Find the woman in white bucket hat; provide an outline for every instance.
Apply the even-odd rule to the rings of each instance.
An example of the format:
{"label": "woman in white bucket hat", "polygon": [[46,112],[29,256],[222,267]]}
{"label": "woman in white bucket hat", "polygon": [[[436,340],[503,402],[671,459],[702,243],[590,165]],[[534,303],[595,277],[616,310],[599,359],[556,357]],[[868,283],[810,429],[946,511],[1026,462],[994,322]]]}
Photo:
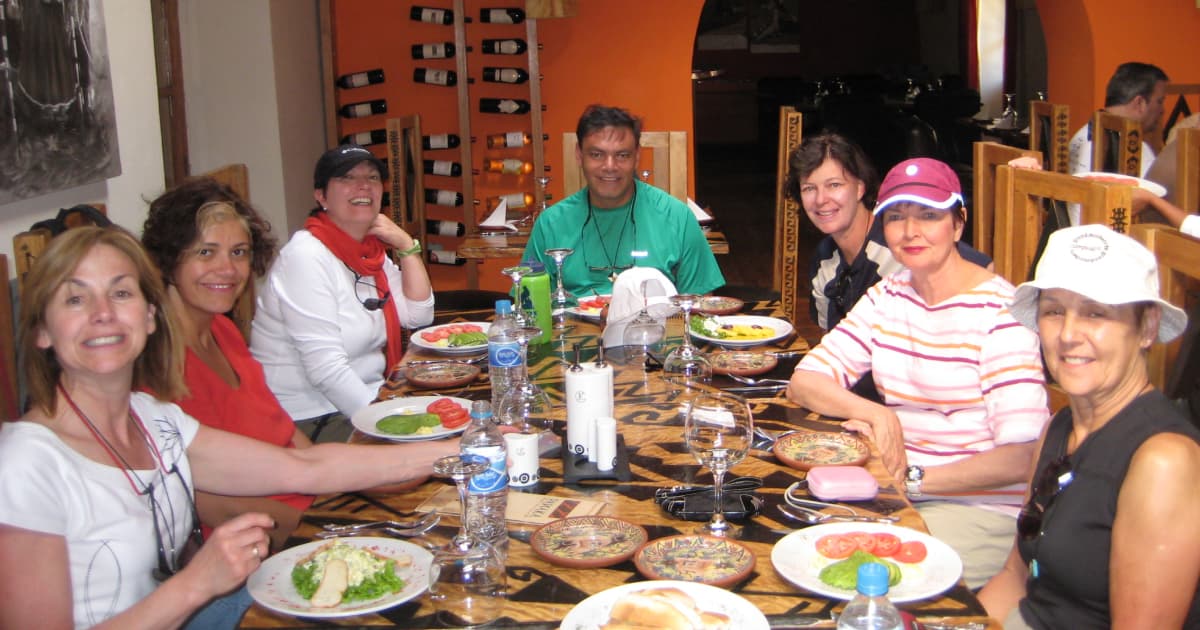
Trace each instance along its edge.
{"label": "woman in white bucket hat", "polygon": [[1149,381],[1145,353],[1155,341],[1169,341],[1185,330],[1185,312],[1160,298],[1155,256],[1132,239],[1097,224],[1061,229],[1052,235],[1032,281],[1018,286],[1010,311],[1020,323],[1039,333],[1045,362],[1051,375],[1069,396],[1069,406],[1054,417],[1043,436],[1029,495],[1019,518],[1016,542],[1004,569],[979,594],[991,617],[1005,620],[1005,628],[1200,628],[1200,599],[1196,598],[1200,567],[1200,485],[1200,433]]}

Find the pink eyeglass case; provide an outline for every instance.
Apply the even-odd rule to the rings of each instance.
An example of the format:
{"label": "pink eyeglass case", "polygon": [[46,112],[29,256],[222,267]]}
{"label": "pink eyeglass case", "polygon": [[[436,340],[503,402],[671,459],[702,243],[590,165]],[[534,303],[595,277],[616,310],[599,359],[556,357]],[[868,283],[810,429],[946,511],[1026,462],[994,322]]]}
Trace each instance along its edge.
{"label": "pink eyeglass case", "polygon": [[861,466],[816,466],[807,472],[808,489],[812,495],[823,501],[854,501],[874,499],[878,492],[878,485],[873,475]]}

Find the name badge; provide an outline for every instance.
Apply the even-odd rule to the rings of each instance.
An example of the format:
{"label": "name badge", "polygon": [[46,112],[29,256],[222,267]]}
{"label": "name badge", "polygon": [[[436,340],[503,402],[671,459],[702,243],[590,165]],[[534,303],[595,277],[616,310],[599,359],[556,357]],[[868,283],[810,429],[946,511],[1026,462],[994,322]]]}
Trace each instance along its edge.
{"label": "name badge", "polygon": [[632,250],[630,255],[634,258],[644,258],[648,256],[648,251],[644,250]]}

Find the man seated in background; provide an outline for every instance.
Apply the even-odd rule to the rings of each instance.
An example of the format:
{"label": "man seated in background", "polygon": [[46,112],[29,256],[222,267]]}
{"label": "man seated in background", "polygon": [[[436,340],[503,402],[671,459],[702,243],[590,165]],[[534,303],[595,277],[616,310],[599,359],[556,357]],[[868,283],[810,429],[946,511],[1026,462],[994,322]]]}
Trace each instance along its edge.
{"label": "man seated in background", "polygon": [[553,276],[556,267],[545,251],[551,248],[569,248],[575,251],[563,262],[563,286],[578,297],[611,293],[613,281],[620,272],[633,267],[652,267],[660,270],[674,283],[679,293],[705,294],[726,283],[696,218],[684,203],[660,189],[638,180],[637,171],[642,121],[623,109],[592,104],[584,111],[577,125],[576,161],[586,180],[586,187],[548,208],[536,221],[522,259],[542,261]]}
{"label": "man seated in background", "polygon": [[[1148,137],[1159,130],[1162,116],[1168,77],[1161,69],[1154,65],[1137,62],[1127,62],[1119,66],[1107,84],[1103,111],[1140,122],[1143,138]],[[1076,132],[1069,143],[1069,172],[1073,174],[1100,170],[1100,165],[1092,165],[1092,130],[1090,121]],[[1141,161],[1141,176],[1144,177],[1155,159],[1155,151],[1143,141]]]}

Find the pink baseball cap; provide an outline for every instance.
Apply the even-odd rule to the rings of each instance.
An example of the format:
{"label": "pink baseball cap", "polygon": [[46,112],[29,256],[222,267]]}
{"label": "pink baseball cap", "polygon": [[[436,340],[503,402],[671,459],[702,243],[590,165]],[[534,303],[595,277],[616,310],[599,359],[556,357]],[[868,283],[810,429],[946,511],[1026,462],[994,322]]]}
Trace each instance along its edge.
{"label": "pink baseball cap", "polygon": [[946,163],[930,158],[913,158],[901,162],[890,170],[881,183],[874,214],[877,215],[890,205],[903,202],[911,202],[938,209],[947,210],[958,204],[964,204],[959,179],[952,169]]}

